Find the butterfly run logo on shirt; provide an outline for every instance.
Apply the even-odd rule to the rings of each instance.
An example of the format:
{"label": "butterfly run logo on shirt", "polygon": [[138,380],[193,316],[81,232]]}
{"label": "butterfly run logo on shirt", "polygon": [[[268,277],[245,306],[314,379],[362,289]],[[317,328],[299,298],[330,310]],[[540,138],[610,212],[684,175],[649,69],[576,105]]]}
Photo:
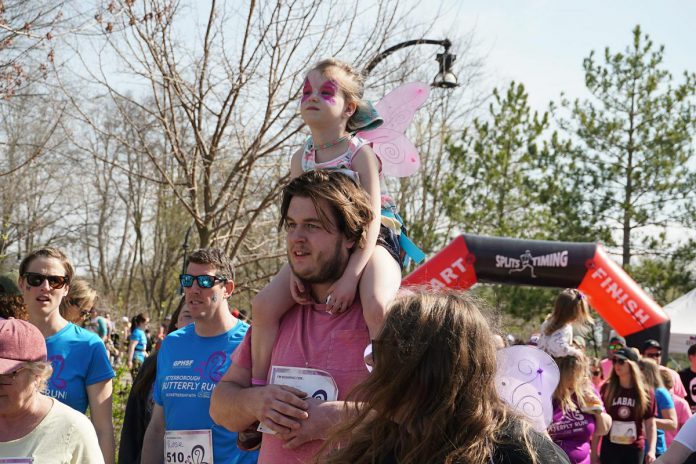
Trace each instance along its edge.
{"label": "butterfly run logo on shirt", "polygon": [[194,368],[195,360],[176,360],[172,362],[172,368],[180,370],[182,374],[167,375],[164,380],[162,386],[167,395],[174,397],[189,397],[210,398],[211,393],[215,386],[221,379],[224,374],[224,367],[227,357],[223,351],[216,351],[209,356],[206,360],[201,362]]}

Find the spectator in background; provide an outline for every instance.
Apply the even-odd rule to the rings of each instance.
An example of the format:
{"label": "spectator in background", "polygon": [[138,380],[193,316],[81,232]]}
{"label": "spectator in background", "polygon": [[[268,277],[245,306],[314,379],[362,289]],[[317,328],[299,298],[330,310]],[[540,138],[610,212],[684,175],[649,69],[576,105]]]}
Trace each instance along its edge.
{"label": "spectator in background", "polygon": [[[97,294],[87,281],[83,279],[75,279],[71,284],[67,297],[62,300],[59,310],[62,317],[68,321],[81,326],[90,315],[95,303]],[[98,334],[98,329],[86,325],[86,329]]]}
{"label": "spectator in background", "polygon": [[108,333],[108,324],[106,320],[101,316],[99,314],[98,310],[93,306],[89,312],[89,319],[85,323],[85,328],[96,334],[102,340],[105,344],[107,339]]}
{"label": "spectator in background", "polygon": [[148,354],[147,347],[147,339],[145,330],[149,321],[149,319],[146,314],[140,313],[132,318],[131,323],[132,330],[130,335],[126,361],[127,361],[127,366],[131,371],[132,378],[135,379],[141,366]]}
{"label": "spectator in background", "polygon": [[[652,338],[644,342],[641,349],[641,356],[645,359],[649,360],[655,363],[659,366],[661,364],[662,356],[662,348],[660,343]],[[676,371],[664,366],[673,378],[673,387],[672,391],[678,396],[682,397],[686,397],[686,391],[679,375]]]}
{"label": "spectator in background", "polygon": [[20,277],[18,282],[29,316],[29,321],[41,331],[45,338],[49,360],[53,367],[53,373],[44,392],[84,414],[89,406],[91,420],[94,425],[105,462],[109,464],[113,463],[115,447],[112,417],[112,379],[115,375],[109,361],[105,346],[96,335],[64,319],[59,312],[60,303],[69,294],[69,286],[74,276],[74,268],[64,253],[55,248],[45,247],[33,251],[22,260],[19,270]]}
{"label": "spectator in background", "polygon": [[[133,383],[126,405],[118,455],[118,464],[139,464],[145,433],[150,420],[154,403],[153,398],[153,385],[155,381],[157,366],[157,349],[145,359]],[[186,306],[184,298],[182,297],[177,308],[170,319],[170,323],[166,330],[167,335],[190,324],[193,320]]]}
{"label": "spectator in background", "polygon": [[604,373],[602,369],[601,364],[599,359],[595,357],[591,357],[589,360],[589,370],[592,383],[595,389],[598,391],[605,380]]}
{"label": "spectator in background", "polygon": [[696,412],[696,344],[692,344],[688,349],[687,353],[690,366],[678,372],[687,393],[686,395],[686,399],[690,406],[692,414]]}
{"label": "spectator in background", "polygon": [[678,422],[676,411],[670,394],[666,388],[664,388],[658,365],[652,361],[644,359],[638,362],[642,372],[647,386],[653,390],[657,407],[657,414],[655,420],[655,424],[657,429],[656,456],[662,455],[666,450],[664,431],[677,431]]}
{"label": "spectator in background", "polygon": [[[27,321],[15,320],[0,320],[0,462],[27,462],[69,464],[75,463],[104,464],[103,458],[94,428],[86,416],[42,393],[53,368],[47,358],[46,346],[42,333]],[[20,458],[6,461],[1,458]]]}
{"label": "spectator in background", "polygon": [[660,368],[660,374],[665,388],[669,391],[674,404],[677,417],[677,430],[673,431],[665,430],[665,443],[668,448],[670,446],[677,432],[688,420],[692,414],[688,403],[686,399],[674,394],[672,390],[673,384],[673,379],[670,373],[663,367]]}
{"label": "spectator in background", "polygon": [[600,364],[603,372],[603,379],[609,379],[613,370],[613,366],[612,361],[614,353],[621,349],[626,347],[626,341],[624,337],[618,335],[614,335],[610,337],[608,346],[607,347],[607,357],[601,360]]}
{"label": "spectator in background", "polygon": [[0,319],[5,319],[14,318],[23,320],[27,320],[28,316],[26,308],[24,304],[21,291],[17,285],[18,277],[18,272],[10,272],[0,275]]}

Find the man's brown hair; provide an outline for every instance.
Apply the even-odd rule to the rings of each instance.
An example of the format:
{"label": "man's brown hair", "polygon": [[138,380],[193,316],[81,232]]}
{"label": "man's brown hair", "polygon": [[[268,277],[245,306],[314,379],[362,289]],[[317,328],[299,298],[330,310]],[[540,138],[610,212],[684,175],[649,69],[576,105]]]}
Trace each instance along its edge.
{"label": "man's brown hair", "polygon": [[69,259],[61,250],[50,247],[44,247],[35,250],[28,254],[21,262],[19,268],[19,273],[20,277],[23,277],[27,271],[29,266],[33,260],[40,257],[47,258],[54,258],[61,262],[64,268],[68,283],[72,282],[75,271]]}
{"label": "man's brown hair", "polygon": [[216,248],[205,248],[196,250],[188,256],[188,262],[205,265],[212,265],[218,270],[218,274],[230,281],[234,281],[234,266],[231,259],[227,256],[223,250]]}
{"label": "man's brown hair", "polygon": [[[357,246],[363,247],[368,227],[374,216],[371,207],[368,195],[363,188],[345,174],[336,171],[322,170],[313,170],[304,173],[289,182],[283,190],[279,228],[283,228],[287,223],[287,215],[291,199],[295,196],[309,198],[312,202],[323,226],[330,231],[337,231],[344,234],[347,239],[355,242]],[[330,218],[320,206],[320,200],[325,200],[332,210],[335,221]]]}

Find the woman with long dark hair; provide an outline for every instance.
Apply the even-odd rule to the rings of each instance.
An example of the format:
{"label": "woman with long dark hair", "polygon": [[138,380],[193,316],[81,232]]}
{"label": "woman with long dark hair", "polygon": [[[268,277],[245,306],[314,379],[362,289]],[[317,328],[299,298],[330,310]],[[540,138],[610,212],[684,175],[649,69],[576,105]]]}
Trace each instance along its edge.
{"label": "woman with long dark hair", "polygon": [[653,394],[646,386],[638,364],[638,355],[630,348],[621,348],[612,355],[613,370],[607,382],[602,386],[601,393],[605,407],[612,418],[612,425],[609,435],[602,440],[600,459],[602,464],[651,464],[655,461],[656,429],[655,423],[656,405]]}
{"label": "woman with long dark hair", "polygon": [[420,293],[399,298],[392,304],[383,328],[372,344],[373,373],[350,394],[355,401],[349,404],[347,414],[354,416],[333,434],[325,444],[322,452],[337,448],[326,456],[319,456],[319,462],[360,464],[365,463],[395,463],[404,464],[437,463],[485,464],[498,463],[568,463],[566,455],[545,436],[535,431],[499,397],[495,387],[496,351],[493,340],[494,333],[472,297],[463,293]]}

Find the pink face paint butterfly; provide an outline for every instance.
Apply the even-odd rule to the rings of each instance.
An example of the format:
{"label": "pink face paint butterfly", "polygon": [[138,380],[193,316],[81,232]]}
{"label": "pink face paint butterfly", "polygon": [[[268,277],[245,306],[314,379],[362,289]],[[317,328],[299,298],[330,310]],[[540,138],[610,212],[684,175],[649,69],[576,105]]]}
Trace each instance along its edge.
{"label": "pink face paint butterfly", "polygon": [[331,105],[335,105],[336,103],[335,97],[338,91],[338,85],[333,81],[331,80],[324,83],[320,88],[320,94],[321,98]]}
{"label": "pink face paint butterfly", "polygon": [[306,78],[303,85],[303,89],[301,101],[303,103],[308,100],[311,96],[313,91],[311,84],[307,78]]}

